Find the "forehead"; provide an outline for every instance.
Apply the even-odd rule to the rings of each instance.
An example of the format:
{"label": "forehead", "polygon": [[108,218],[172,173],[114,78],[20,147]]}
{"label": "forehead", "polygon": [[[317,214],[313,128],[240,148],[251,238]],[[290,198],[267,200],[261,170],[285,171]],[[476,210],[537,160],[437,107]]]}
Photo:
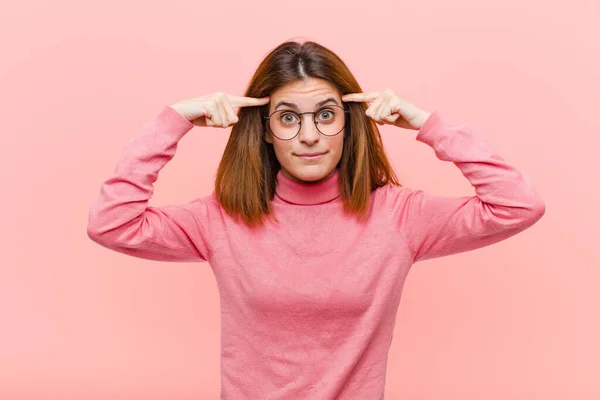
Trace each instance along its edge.
{"label": "forehead", "polygon": [[280,101],[287,101],[295,103],[302,107],[303,106],[311,106],[320,101],[328,97],[333,97],[340,101],[339,95],[336,89],[328,82],[324,80],[316,78],[307,78],[309,79],[289,83],[272,92],[270,96],[270,103],[273,105]]}

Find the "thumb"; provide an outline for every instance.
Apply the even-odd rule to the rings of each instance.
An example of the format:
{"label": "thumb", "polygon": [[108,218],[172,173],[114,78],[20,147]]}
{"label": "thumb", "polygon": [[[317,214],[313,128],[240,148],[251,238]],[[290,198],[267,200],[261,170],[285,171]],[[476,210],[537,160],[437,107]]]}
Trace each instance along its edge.
{"label": "thumb", "polygon": [[383,118],[384,120],[388,122],[393,123],[400,117],[400,115],[396,113],[394,113],[390,115]]}

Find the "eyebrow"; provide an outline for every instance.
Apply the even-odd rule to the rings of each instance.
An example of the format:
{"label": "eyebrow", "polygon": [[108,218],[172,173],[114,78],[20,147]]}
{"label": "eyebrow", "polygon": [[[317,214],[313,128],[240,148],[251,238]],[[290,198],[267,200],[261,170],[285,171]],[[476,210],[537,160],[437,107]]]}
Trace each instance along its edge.
{"label": "eyebrow", "polygon": [[[293,108],[297,110],[298,106],[294,103],[283,101],[279,101],[276,106],[274,110],[276,110],[281,106],[287,106]],[[339,105],[336,99],[332,97],[329,98],[320,102],[316,103],[317,108],[329,102],[333,102],[337,105]]]}

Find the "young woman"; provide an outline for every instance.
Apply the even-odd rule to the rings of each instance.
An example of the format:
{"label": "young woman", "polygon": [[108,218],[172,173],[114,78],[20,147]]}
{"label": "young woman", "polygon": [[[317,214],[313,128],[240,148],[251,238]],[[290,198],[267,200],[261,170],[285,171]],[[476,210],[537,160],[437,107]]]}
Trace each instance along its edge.
{"label": "young woman", "polygon": [[[218,93],[186,100],[167,106],[127,144],[113,176],[105,181],[89,215],[88,235],[92,240],[114,251],[149,260],[198,262],[207,261],[214,272],[220,295],[222,330],[221,355],[221,399],[383,399],[387,360],[403,285],[411,266],[417,261],[469,251],[507,239],[533,225],[545,213],[545,205],[527,179],[466,126],[446,123],[437,112],[428,112],[399,97],[391,89],[365,94],[343,61],[331,51],[315,42],[285,42],[270,52],[257,69],[243,97]],[[214,193],[183,205],[148,207],[159,172],[174,156],[178,142],[193,126],[233,128],[218,169]],[[475,188],[476,196],[452,197],[435,196],[400,185],[385,154],[377,125],[388,124],[417,131],[416,140],[429,145],[440,160],[453,162]]]}

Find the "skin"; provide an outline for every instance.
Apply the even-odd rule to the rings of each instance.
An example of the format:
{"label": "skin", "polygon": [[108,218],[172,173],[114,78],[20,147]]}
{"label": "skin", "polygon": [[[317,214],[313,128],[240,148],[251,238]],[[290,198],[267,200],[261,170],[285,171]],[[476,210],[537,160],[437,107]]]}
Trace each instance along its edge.
{"label": "skin", "polygon": [[[344,132],[334,136],[324,136],[317,129],[312,120],[312,115],[306,114],[301,116],[302,120],[301,130],[296,137],[291,140],[283,141],[269,134],[265,134],[265,140],[273,145],[278,160],[281,165],[283,175],[292,180],[304,183],[316,183],[326,179],[335,173],[336,167],[342,156]],[[271,93],[270,98],[269,114],[279,110],[290,110],[298,112],[310,112],[319,110],[317,103],[331,97],[335,99],[337,103],[332,102],[327,104],[343,105],[340,95],[334,87],[324,80],[310,77],[304,80],[289,83]],[[324,158],[317,161],[308,161],[301,158],[297,154],[325,152]],[[287,106],[276,107],[280,100],[296,104],[298,109]]]}

